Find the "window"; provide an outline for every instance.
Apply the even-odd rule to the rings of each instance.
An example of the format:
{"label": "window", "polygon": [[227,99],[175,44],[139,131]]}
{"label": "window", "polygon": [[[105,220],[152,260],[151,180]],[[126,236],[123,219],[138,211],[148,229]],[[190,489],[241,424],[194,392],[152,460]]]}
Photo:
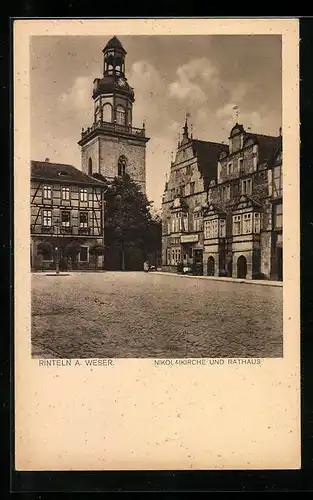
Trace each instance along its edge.
{"label": "window", "polygon": [[273,172],[273,195],[274,197],[278,197],[282,196],[282,170],[281,165],[274,167]]}
{"label": "window", "polygon": [[239,151],[237,150],[241,149],[241,136],[239,135],[235,137],[233,137],[232,142],[232,152]]}
{"label": "window", "polygon": [[82,262],[88,262],[89,253],[88,252],[88,247],[86,246],[81,246],[80,249],[79,260]]}
{"label": "window", "polygon": [[69,227],[70,225],[70,212],[68,211],[62,211],[61,214],[61,225],[64,227]]}
{"label": "window", "polygon": [[88,227],[88,212],[86,211],[82,212],[80,212],[79,217],[80,227]]}
{"label": "window", "polygon": [[193,195],[195,191],[195,182],[191,182],[193,183],[190,183],[190,195]]}
{"label": "window", "polygon": [[88,193],[87,189],[80,189],[80,201],[85,202],[89,201],[88,200]]}
{"label": "window", "polygon": [[62,200],[69,200],[70,198],[70,188],[68,187],[62,187],[61,192]]}
{"label": "window", "polygon": [[244,171],[244,162],[243,158],[239,158],[238,162],[239,172],[239,173],[243,173]]}
{"label": "window", "polygon": [[126,170],[127,160],[125,156],[121,156],[118,161],[118,176],[124,176],[126,172]]}
{"label": "window", "polygon": [[200,212],[197,212],[193,214],[193,230],[194,232],[198,232],[201,231],[201,227],[202,217]]}
{"label": "window", "polygon": [[239,183],[237,182],[233,184],[232,187],[232,196],[236,196],[239,195]]}
{"label": "window", "polygon": [[125,121],[126,115],[125,108],[122,106],[118,105],[116,109],[116,120],[117,124],[121,125],[125,125]]}
{"label": "window", "polygon": [[244,234],[248,234],[252,233],[252,213],[244,213],[243,216],[242,233]]}
{"label": "window", "polygon": [[241,234],[241,215],[235,215],[237,216],[233,216],[233,235],[237,235]]}
{"label": "window", "polygon": [[230,185],[226,185],[228,186],[222,186],[221,191],[221,196],[222,200],[226,200],[230,199]]}
{"label": "window", "polygon": [[188,214],[184,214],[183,219],[183,231],[188,232]]}
{"label": "window", "polygon": [[171,219],[169,216],[167,219],[167,234],[170,234],[171,232]]}
{"label": "window", "polygon": [[258,212],[254,213],[254,233],[260,233],[260,213],[256,213]]}
{"label": "window", "polygon": [[250,179],[246,179],[242,181],[242,194],[251,195],[252,193],[252,180]]}
{"label": "window", "polygon": [[205,239],[216,238],[218,237],[218,227],[219,227],[218,223],[219,223],[218,219],[212,219],[214,220],[205,221],[204,226],[204,235]]}
{"label": "window", "polygon": [[44,199],[51,199],[52,190],[51,187],[52,186],[46,185],[43,188],[43,195]]}
{"label": "window", "polygon": [[226,236],[226,220],[224,219],[220,219],[219,224],[219,237],[221,238],[225,238]]}
{"label": "window", "polygon": [[52,211],[50,210],[43,210],[43,226],[50,227],[51,227],[52,223]]}
{"label": "window", "polygon": [[278,230],[282,229],[283,223],[283,215],[282,204],[280,204],[275,206],[274,207],[274,229],[277,230]]}
{"label": "window", "polygon": [[232,174],[233,170],[233,164],[231,161],[229,164],[228,162],[227,171],[228,175]]}
{"label": "window", "polygon": [[89,158],[88,163],[88,175],[90,175],[91,177],[92,173],[92,160],[93,159]]}
{"label": "window", "polygon": [[103,106],[102,111],[102,120],[105,122],[112,122],[112,108],[110,104],[107,103]]}

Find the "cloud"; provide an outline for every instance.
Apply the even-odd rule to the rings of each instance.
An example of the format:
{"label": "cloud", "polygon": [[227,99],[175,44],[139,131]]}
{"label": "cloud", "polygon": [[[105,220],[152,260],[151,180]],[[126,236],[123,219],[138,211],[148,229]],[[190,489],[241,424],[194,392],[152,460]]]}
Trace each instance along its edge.
{"label": "cloud", "polygon": [[62,93],[59,98],[59,102],[61,105],[72,106],[81,109],[81,107],[90,107],[91,103],[91,97],[92,89],[91,84],[90,77],[86,77],[78,76],[74,81],[73,85],[68,92]]}
{"label": "cloud", "polygon": [[189,105],[195,105],[206,102],[210,91],[214,91],[218,88],[219,82],[218,72],[211,62],[206,58],[201,58],[197,59],[194,59],[178,67],[176,71],[177,79],[173,82],[169,83],[169,93],[170,97],[175,97],[181,100],[186,100]]}

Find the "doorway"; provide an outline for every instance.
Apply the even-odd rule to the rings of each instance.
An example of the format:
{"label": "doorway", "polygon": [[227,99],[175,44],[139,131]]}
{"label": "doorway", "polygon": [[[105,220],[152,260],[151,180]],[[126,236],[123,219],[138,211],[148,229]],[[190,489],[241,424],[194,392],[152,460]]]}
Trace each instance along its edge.
{"label": "doorway", "polygon": [[247,261],[245,257],[241,255],[238,259],[237,262],[237,277],[240,278],[245,279],[247,275]]}
{"label": "doorway", "polygon": [[215,262],[213,257],[211,256],[210,256],[207,261],[207,275],[210,276],[214,276],[215,272]]}

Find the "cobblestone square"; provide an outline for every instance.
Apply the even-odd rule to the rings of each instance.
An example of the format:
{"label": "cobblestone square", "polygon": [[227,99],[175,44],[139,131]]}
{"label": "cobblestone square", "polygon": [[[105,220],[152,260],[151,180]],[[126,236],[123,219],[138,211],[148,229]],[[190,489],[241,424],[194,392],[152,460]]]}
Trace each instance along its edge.
{"label": "cobblestone square", "polygon": [[40,273],[32,275],[32,356],[44,358],[137,358],[266,357],[283,357],[282,288],[249,284],[177,277],[140,272],[105,272],[101,273],[73,273],[66,276],[48,276]]}

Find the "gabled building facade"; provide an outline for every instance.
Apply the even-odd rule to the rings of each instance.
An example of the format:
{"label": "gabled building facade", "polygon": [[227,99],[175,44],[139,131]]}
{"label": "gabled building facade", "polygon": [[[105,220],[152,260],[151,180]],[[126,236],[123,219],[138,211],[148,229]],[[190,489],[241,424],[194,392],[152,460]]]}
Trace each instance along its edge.
{"label": "gabled building facade", "polygon": [[133,127],[133,104],[135,100],[134,89],[129,85],[126,74],[126,52],[118,38],[114,36],[106,45],[103,50],[103,76],[94,80],[92,97],[94,102],[93,117],[93,123],[86,129],[82,129],[81,138],[78,143],[81,148],[81,159],[82,171],[89,175],[99,173],[109,180],[127,173],[140,187],[142,192],[146,193],[146,145],[149,140],[146,136],[145,123],[141,128]]}
{"label": "gabled building facade", "polygon": [[[236,124],[232,129],[230,134],[228,150],[221,152],[218,159],[216,173],[216,178],[211,180],[208,187],[207,206],[204,210],[204,255],[203,262],[204,274],[214,276],[228,276],[238,278],[245,278],[282,279],[282,268],[279,268],[282,257],[280,250],[273,250],[273,246],[280,248],[282,226],[278,225],[283,221],[279,217],[283,210],[278,198],[276,177],[281,183],[281,149],[282,141],[280,135],[276,137],[250,133],[245,131],[242,125]],[[275,258],[278,263],[274,264]]]}
{"label": "gabled building facade", "polygon": [[[56,269],[56,250],[60,260],[71,258],[71,265],[73,269],[87,269],[95,267],[89,251],[94,244],[103,242],[103,183],[87,175],[70,165],[37,161],[31,161],[31,191],[30,195],[31,211],[31,247],[30,251],[31,269]],[[98,257],[98,265],[102,266],[102,257]],[[75,246],[76,252],[72,252]]]}
{"label": "gabled building facade", "polygon": [[175,159],[171,164],[170,175],[165,187],[162,203],[162,267],[175,272],[179,263],[186,267],[195,265],[202,270],[204,244],[203,239],[203,210],[206,205],[208,186],[211,180],[216,177],[216,167],[220,153],[227,150],[226,146],[222,144],[197,140],[189,136],[187,120],[183,129],[182,139],[178,144]]}

